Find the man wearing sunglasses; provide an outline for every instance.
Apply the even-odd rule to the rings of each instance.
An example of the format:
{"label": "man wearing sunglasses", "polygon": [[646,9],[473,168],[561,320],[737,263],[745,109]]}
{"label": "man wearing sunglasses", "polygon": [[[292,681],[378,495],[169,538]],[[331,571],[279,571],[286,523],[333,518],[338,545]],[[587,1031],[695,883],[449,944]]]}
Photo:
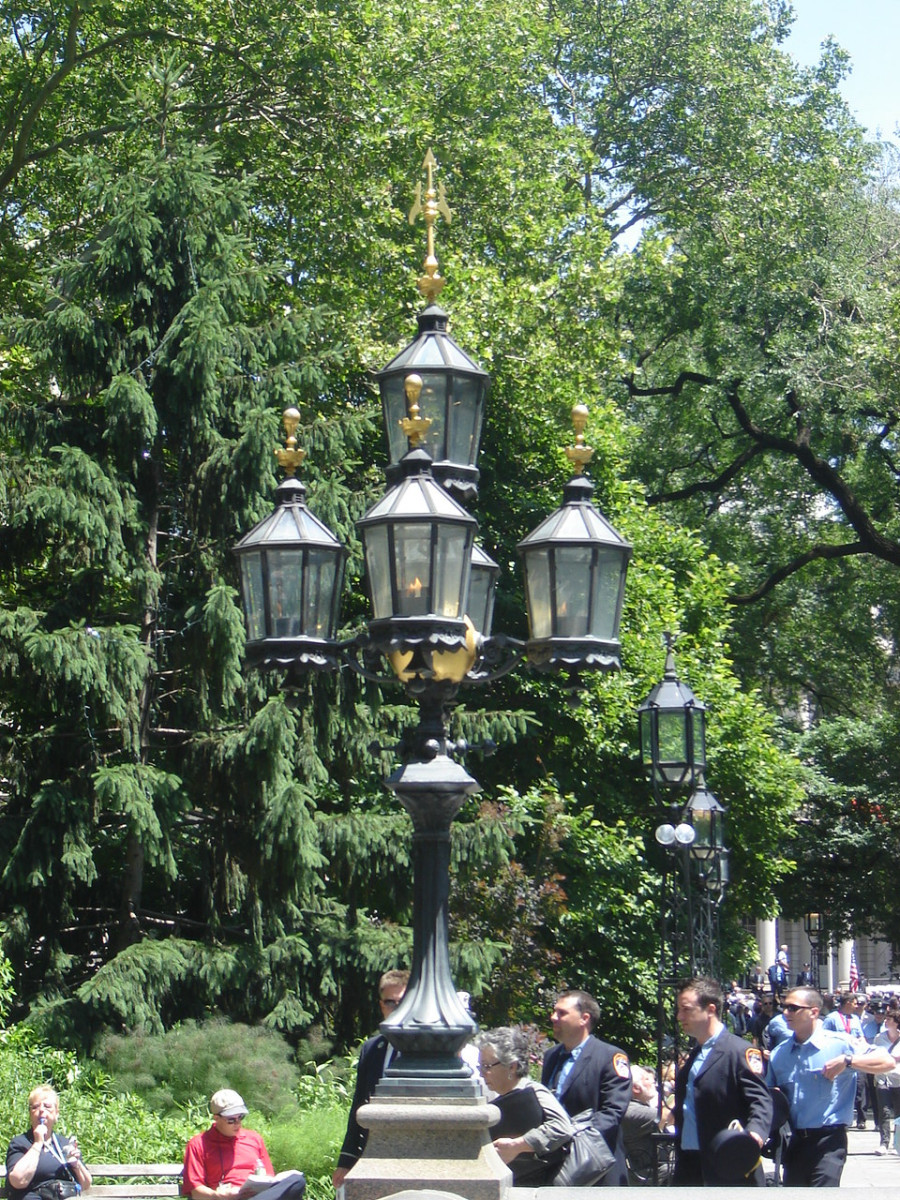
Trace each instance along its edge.
{"label": "man wearing sunglasses", "polygon": [[789,1104],[791,1139],[784,1156],[784,1186],[838,1187],[847,1153],[847,1128],[853,1119],[858,1071],[868,1074],[880,1074],[892,1069],[889,1059],[879,1047],[858,1047],[846,1033],[825,1029],[820,1018],[822,996],[812,988],[796,988],[789,992],[782,1007],[792,1036],[775,1047],[769,1061],[766,1083],[783,1091]]}
{"label": "man wearing sunglasses", "polygon": [[262,1137],[254,1131],[243,1128],[243,1121],[248,1111],[241,1096],[233,1089],[220,1089],[210,1098],[209,1107],[214,1122],[210,1128],[190,1139],[185,1150],[181,1192],[193,1200],[226,1200],[231,1197],[257,1196],[266,1200],[302,1200],[306,1184],[304,1175],[298,1171],[284,1172],[276,1177]]}
{"label": "man wearing sunglasses", "polygon": [[[333,1187],[337,1190],[342,1185],[347,1174],[364,1152],[369,1131],[360,1125],[356,1115],[359,1109],[369,1101],[391,1061],[393,1049],[384,1034],[379,1033],[365,1042],[361,1049],[357,1067],[357,1077],[344,1140],[332,1178]],[[379,1005],[383,1021],[391,1017],[405,995],[410,975],[408,970],[393,969],[384,973],[379,980]]]}

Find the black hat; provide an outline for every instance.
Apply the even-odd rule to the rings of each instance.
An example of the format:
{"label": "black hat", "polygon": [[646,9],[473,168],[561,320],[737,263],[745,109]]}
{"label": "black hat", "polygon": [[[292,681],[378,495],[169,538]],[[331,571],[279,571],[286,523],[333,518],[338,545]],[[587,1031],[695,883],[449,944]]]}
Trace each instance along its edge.
{"label": "black hat", "polygon": [[739,1183],[745,1180],[753,1173],[760,1161],[760,1148],[756,1140],[746,1131],[739,1129],[725,1129],[715,1136],[710,1145],[710,1160],[713,1171],[718,1178],[734,1183]]}

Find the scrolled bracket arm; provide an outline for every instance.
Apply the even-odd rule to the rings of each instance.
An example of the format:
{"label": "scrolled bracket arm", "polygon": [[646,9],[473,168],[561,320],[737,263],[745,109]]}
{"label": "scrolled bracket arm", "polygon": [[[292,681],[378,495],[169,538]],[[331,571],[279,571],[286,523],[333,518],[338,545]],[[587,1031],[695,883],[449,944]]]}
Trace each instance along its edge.
{"label": "scrolled bracket arm", "polygon": [[480,641],[478,660],[462,681],[463,685],[483,685],[503,677],[516,669],[526,657],[526,643],[518,639],[503,634],[499,634]]}

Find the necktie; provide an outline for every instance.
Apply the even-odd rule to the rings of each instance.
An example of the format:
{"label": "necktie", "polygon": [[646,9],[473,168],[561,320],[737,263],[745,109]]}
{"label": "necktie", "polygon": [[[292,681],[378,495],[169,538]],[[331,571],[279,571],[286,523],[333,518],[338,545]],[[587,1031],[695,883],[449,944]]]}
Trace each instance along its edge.
{"label": "necktie", "polygon": [[550,1085],[558,1099],[563,1084],[568,1075],[573,1059],[572,1052],[568,1052],[561,1056],[551,1078]]}

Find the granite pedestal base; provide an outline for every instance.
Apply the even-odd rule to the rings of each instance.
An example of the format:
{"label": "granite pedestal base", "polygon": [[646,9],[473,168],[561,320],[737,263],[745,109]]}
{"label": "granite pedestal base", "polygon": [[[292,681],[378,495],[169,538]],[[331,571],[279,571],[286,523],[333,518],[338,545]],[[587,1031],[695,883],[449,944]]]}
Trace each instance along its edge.
{"label": "granite pedestal base", "polygon": [[357,1112],[359,1123],[370,1130],[365,1152],[349,1173],[344,1184],[345,1200],[376,1200],[402,1191],[423,1189],[450,1192],[467,1200],[508,1200],[512,1174],[491,1145],[489,1127],[499,1119],[498,1110],[483,1098],[454,1100],[437,1097],[386,1097],[377,1095]]}

